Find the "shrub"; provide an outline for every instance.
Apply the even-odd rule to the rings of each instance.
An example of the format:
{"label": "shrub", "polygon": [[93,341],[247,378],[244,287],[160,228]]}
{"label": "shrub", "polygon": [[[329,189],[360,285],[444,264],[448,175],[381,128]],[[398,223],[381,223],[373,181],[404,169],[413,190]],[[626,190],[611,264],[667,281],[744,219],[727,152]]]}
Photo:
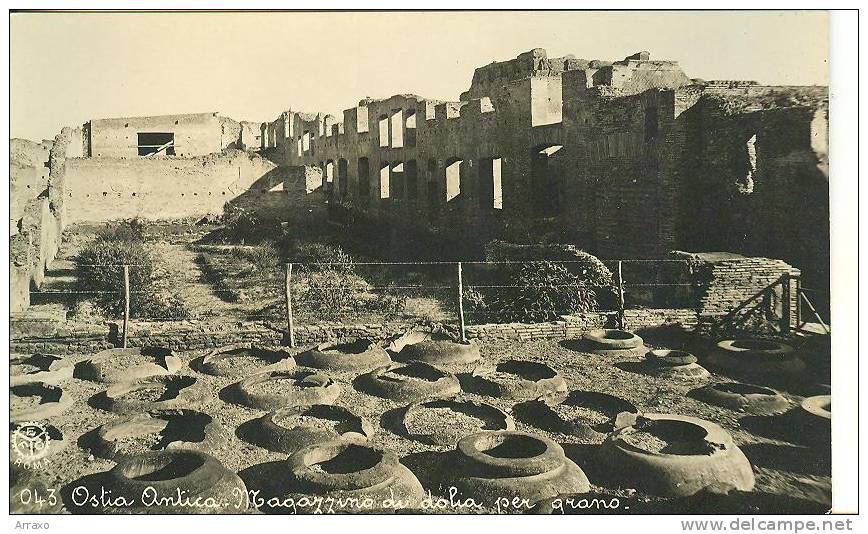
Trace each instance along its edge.
{"label": "shrub", "polygon": [[273,238],[281,233],[280,225],[277,220],[264,217],[255,211],[231,205],[227,203],[224,207],[223,221],[224,225],[224,241],[244,243],[258,243],[269,237]]}
{"label": "shrub", "polygon": [[362,312],[379,312],[394,313],[403,311],[407,298],[393,290],[387,289],[378,294],[372,293],[372,284],[358,273],[354,257],[343,250],[340,246],[311,242],[297,243],[291,256],[293,262],[300,263],[297,280],[293,290],[301,309],[314,314],[319,318],[329,320],[339,318],[348,314],[358,314]]}
{"label": "shrub", "polygon": [[339,246],[313,242],[302,242],[296,244],[293,248],[292,258],[294,262],[309,264],[319,263],[340,264],[346,265],[329,265],[315,266],[311,265],[311,267],[332,269],[339,268],[345,268],[353,270],[352,264],[355,262],[355,258],[345,251]]}
{"label": "shrub", "polygon": [[75,261],[78,284],[81,290],[92,296],[93,303],[105,313],[113,317],[121,317],[124,311],[123,288],[124,290],[123,265],[129,265],[130,315],[135,318],[182,318],[189,315],[180,299],[165,288],[158,289],[153,255],[144,241],[143,227],[130,221],[105,229],[79,253]]}
{"label": "shrub", "polygon": [[564,314],[591,311],[611,306],[615,297],[614,285],[611,273],[599,259],[570,245],[517,245],[496,241],[486,246],[487,259],[491,261],[516,262],[502,264],[479,277],[479,282],[474,281],[464,293],[465,308],[473,320],[484,322],[512,321],[531,322],[553,320]]}

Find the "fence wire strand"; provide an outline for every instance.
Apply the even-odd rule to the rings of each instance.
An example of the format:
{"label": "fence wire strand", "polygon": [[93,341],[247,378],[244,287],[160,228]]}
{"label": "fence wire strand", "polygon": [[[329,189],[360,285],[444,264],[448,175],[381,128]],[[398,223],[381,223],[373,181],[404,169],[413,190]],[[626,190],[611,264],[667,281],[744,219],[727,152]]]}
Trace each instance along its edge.
{"label": "fence wire strand", "polygon": [[[186,317],[133,317],[129,319],[140,322],[197,320],[219,318],[229,321],[286,321],[286,292],[289,288],[294,313],[301,324],[322,319],[316,313],[342,311],[323,309],[322,300],[332,293],[346,293],[337,296],[341,299],[367,298],[372,309],[352,307],[369,322],[377,322],[376,313],[413,318],[418,311],[408,311],[407,299],[415,299],[436,309],[442,318],[452,320],[459,313],[457,272],[459,265],[464,266],[462,292],[482,291],[497,294],[496,300],[508,297],[511,290],[533,290],[594,289],[594,284],[572,283],[532,284],[491,282],[499,276],[496,267],[503,266],[555,264],[568,265],[588,265],[584,260],[544,260],[373,262],[294,262],[277,265],[294,266],[293,277],[287,288],[281,269],[258,270],[226,263],[219,257],[203,266],[196,262],[201,272],[197,279],[164,282],[145,289],[130,289],[127,294],[131,296],[146,295],[155,291],[177,289],[181,283],[202,287],[225,304],[226,308],[205,309]],[[60,289],[31,289],[33,299],[62,295],[85,297],[117,296],[122,304],[125,293],[122,286],[118,290]],[[613,274],[614,288],[671,289],[696,287],[694,283],[673,281],[629,282],[629,277]],[[623,272],[630,264],[645,265],[690,264],[686,259],[607,259],[601,261],[608,267],[620,264]],[[361,282],[357,285],[346,284],[317,286],[311,277],[319,273],[330,273],[339,276],[357,276]],[[462,302],[469,317],[495,317],[504,315],[502,311],[469,307],[465,292]],[[74,264],[78,268],[122,268],[149,267],[142,264]],[[664,276],[676,276],[671,269],[650,271],[643,267],[638,271],[657,280]],[[533,312],[556,316],[579,313],[576,309],[546,309]],[[627,309],[635,304],[633,296],[627,290]],[[615,313],[619,309],[598,309],[592,313]],[[407,268],[402,272],[390,272],[395,267]],[[429,283],[416,283],[415,278],[421,278]],[[373,311],[377,305],[382,308],[379,312]],[[257,308],[239,309],[244,306],[253,306]],[[446,269],[424,269],[430,266]]]}

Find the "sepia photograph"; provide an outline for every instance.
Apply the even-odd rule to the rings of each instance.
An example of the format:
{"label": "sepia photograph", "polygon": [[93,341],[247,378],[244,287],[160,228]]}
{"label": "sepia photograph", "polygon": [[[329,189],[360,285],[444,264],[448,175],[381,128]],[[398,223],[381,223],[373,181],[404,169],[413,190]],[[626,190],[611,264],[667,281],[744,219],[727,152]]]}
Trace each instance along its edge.
{"label": "sepia photograph", "polygon": [[[830,112],[838,93],[830,74],[831,13],[823,10],[607,11],[59,11],[11,9],[9,13],[9,525],[44,529],[60,515],[445,515],[722,516],[720,525],[681,520],[681,531],[752,530],[731,517],[818,516],[792,531],[852,531],[851,519],[823,514],[857,512],[856,489],[838,491],[839,469],[856,478],[856,308],[841,310],[840,292],[855,293],[855,255],[833,245],[834,188],[854,196],[858,175],[835,163],[854,159],[856,150],[830,150]],[[832,391],[853,429],[832,426]]]}

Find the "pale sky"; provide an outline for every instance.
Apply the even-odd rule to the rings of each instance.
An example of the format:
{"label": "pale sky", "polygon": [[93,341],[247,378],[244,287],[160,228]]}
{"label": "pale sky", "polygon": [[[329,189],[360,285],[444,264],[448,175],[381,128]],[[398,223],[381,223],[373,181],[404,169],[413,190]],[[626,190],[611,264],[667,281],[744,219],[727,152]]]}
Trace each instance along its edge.
{"label": "pale sky", "polygon": [[619,60],[639,50],[649,50],[653,59],[676,59],[691,78],[756,80],[769,85],[828,85],[828,32],[826,12],[752,12],[573,12],[209,13],[91,14],[57,13],[12,13],[11,18],[11,136],[33,139],[53,138],[62,126],[76,126],[94,118],[217,111],[236,120],[271,121],[283,110],[331,112],[337,116],[366,96],[377,98],[406,93],[453,101],[469,86],[475,67],[512,58],[535,47],[546,48],[550,57],[574,54],[577,58]]}

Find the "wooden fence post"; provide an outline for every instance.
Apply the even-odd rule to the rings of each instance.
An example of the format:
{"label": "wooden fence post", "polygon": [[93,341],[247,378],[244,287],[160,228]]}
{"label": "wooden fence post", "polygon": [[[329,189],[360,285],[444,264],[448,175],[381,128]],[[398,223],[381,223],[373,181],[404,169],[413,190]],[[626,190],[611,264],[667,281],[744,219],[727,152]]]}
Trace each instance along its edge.
{"label": "wooden fence post", "polygon": [[797,276],[792,278],[791,290],[794,294],[795,314],[795,329],[800,330],[803,325],[802,319],[803,315],[802,307],[801,286],[801,277]]}
{"label": "wooden fence post", "polygon": [[460,338],[461,342],[466,342],[465,322],[463,304],[463,292],[462,269],[462,263],[458,261],[457,265],[458,297],[458,309],[460,324]]}
{"label": "wooden fence post", "polygon": [[286,264],[285,289],[286,315],[288,334],[288,343],[291,348],[295,348],[295,340],[291,293],[291,280],[293,264],[291,263]]}
{"label": "wooden fence post", "polygon": [[618,293],[619,305],[618,310],[619,324],[619,328],[625,329],[625,306],[624,289],[622,267],[622,261],[618,260],[617,268],[618,288]]}
{"label": "wooden fence post", "polygon": [[123,269],[124,291],[124,315],[123,320],[122,343],[122,348],[127,348],[128,327],[130,312],[130,296],[129,273],[129,266],[124,264]]}
{"label": "wooden fence post", "polygon": [[789,334],[791,330],[791,291],[790,276],[788,272],[781,276],[781,284],[782,288],[781,295],[781,312],[780,329],[782,334]]}

